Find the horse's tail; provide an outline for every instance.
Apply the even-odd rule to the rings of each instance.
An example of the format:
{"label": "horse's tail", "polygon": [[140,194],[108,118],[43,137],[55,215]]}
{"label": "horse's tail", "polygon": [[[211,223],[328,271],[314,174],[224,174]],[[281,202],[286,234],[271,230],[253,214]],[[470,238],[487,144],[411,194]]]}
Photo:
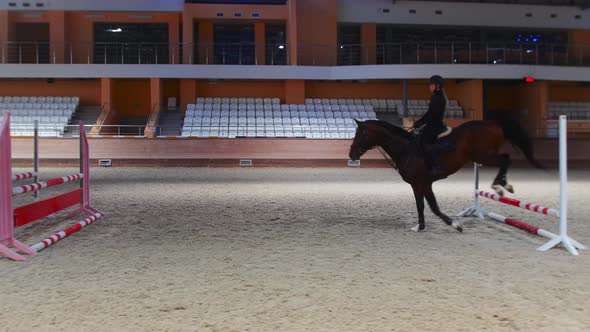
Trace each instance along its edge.
{"label": "horse's tail", "polygon": [[542,169],[546,169],[534,156],[532,140],[526,131],[518,122],[513,119],[505,112],[497,111],[499,112],[491,112],[495,121],[496,121],[503,130],[504,136],[514,146],[520,150],[531,164],[537,168]]}

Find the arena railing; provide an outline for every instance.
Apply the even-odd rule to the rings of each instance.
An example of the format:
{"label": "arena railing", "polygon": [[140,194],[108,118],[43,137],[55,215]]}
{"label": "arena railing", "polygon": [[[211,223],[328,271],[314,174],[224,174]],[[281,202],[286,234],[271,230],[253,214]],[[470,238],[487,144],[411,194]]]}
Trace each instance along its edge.
{"label": "arena railing", "polygon": [[505,43],[491,42],[487,43],[473,42],[418,42],[414,43],[379,43],[373,48],[360,45],[339,45],[337,51],[337,65],[384,64],[516,64],[570,66],[590,66],[590,44],[550,44],[528,43]]}
{"label": "arena railing", "polygon": [[224,44],[205,44],[181,43],[177,44],[159,43],[61,43],[9,42],[0,43],[0,63],[5,64],[230,64],[253,65],[263,64],[272,65],[288,65],[288,58],[287,46],[282,44],[268,44],[259,50],[254,43]]}
{"label": "arena railing", "polygon": [[[333,66],[341,65],[386,64],[499,64],[547,65],[564,66],[590,66],[590,44],[573,44],[474,42],[434,42],[377,43],[374,47],[358,44],[327,45],[311,44],[301,44],[297,46],[298,65]],[[287,45],[279,44],[269,44],[260,49],[252,43],[223,44],[185,43],[174,44],[160,43],[49,43],[6,42],[0,44],[0,63],[5,64],[139,64],[217,64],[258,65],[286,65],[290,63]]]}
{"label": "arena railing", "polygon": [[[136,125],[84,125],[88,137],[100,138],[103,137],[134,137],[143,138],[147,137],[145,133],[146,126]],[[237,130],[240,138],[248,136],[242,133],[254,127],[258,129],[262,129],[261,132],[267,132],[277,134],[274,126],[231,126],[223,125],[218,126],[213,125],[209,126],[192,126],[192,131],[217,131],[220,135],[211,135],[211,137],[220,137],[221,133],[228,132],[233,129]],[[79,136],[79,126],[75,125],[67,125],[43,124],[40,128],[40,135],[44,137],[70,138]],[[556,126],[549,124],[541,128],[533,128],[528,130],[532,137],[536,138],[551,139],[558,139],[558,130]],[[176,126],[162,126],[158,125],[149,127],[155,134],[154,137],[160,137],[179,136],[182,132],[182,127]],[[586,139],[590,138],[590,126],[587,128],[570,126],[568,129],[568,139]],[[11,132],[13,136],[32,136],[33,124],[12,124],[11,126]],[[294,131],[303,133],[306,137],[310,138],[309,134],[312,132],[309,126],[290,126]],[[334,132],[325,127],[321,127],[321,129],[314,129],[324,134]],[[346,127],[336,127],[337,132],[342,132],[346,131]],[[169,135],[168,132],[177,132],[179,135]],[[89,129],[98,127],[99,130],[95,132]],[[277,136],[284,137],[282,134]],[[590,125],[590,121],[586,122]]]}

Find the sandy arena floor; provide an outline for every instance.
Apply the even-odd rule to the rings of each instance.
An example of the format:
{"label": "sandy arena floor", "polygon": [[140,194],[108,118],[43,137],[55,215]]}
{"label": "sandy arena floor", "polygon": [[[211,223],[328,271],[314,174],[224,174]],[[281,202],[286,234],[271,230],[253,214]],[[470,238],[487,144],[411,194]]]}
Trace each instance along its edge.
{"label": "sandy arena floor", "polygon": [[[590,331],[590,251],[575,258],[560,248],[542,254],[534,250],[545,240],[491,221],[466,220],[464,234],[458,233],[427,212],[427,230],[421,234],[409,231],[417,221],[412,191],[391,169],[93,169],[93,203],[110,216],[20,264],[0,258],[0,331],[442,331]],[[572,171],[570,175],[570,232],[578,241],[590,246],[590,171]],[[510,175],[519,197],[557,207],[557,171],[514,170]],[[472,173],[468,169],[436,185],[435,191],[443,211],[453,215],[471,203]],[[17,238],[29,245],[69,223],[58,218],[17,230]],[[534,222],[554,231],[557,225],[547,218],[489,201],[483,205],[503,214]],[[43,176],[64,175],[65,170],[49,169]],[[482,175],[486,189],[493,174],[488,170]]]}

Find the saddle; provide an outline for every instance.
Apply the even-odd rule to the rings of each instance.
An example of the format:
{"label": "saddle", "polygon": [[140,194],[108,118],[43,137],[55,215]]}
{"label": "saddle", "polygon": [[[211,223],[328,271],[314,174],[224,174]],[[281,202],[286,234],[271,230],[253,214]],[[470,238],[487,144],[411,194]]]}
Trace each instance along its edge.
{"label": "saddle", "polygon": [[[455,147],[454,143],[449,140],[441,140],[442,138],[447,137],[453,132],[452,128],[446,125],[444,130],[443,128],[440,133],[437,135],[437,139],[436,140],[431,146],[432,151],[440,153],[450,152],[450,151],[454,150]],[[420,137],[417,133],[416,138]]]}

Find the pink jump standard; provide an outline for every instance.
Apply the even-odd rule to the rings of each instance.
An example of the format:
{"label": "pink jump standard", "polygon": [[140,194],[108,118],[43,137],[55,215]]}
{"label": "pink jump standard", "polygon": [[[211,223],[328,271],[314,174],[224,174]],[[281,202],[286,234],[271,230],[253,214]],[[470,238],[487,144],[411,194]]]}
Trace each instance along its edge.
{"label": "pink jump standard", "polygon": [[0,160],[2,160],[0,167],[0,254],[15,261],[23,261],[26,259],[8,248],[13,247],[25,254],[30,255],[34,255],[34,251],[14,238],[14,224],[12,204],[12,186],[11,163],[11,149],[9,115],[6,113],[0,121]]}
{"label": "pink jump standard", "polygon": [[[6,113],[0,121],[0,175],[0,254],[16,261],[25,261],[24,257],[8,248],[13,247],[24,254],[32,255],[62,239],[104,216],[104,214],[90,206],[89,159],[88,141],[83,126],[80,122],[80,173],[21,186],[13,187],[11,183],[13,179],[18,180],[37,177],[37,165],[34,172],[11,175],[10,115]],[[79,203],[79,208],[67,217],[70,218],[83,213],[91,215],[87,218],[44,240],[29,247],[14,239],[14,228],[31,223]],[[79,189],[43,200],[24,206],[13,209],[12,204],[12,196],[32,192],[37,192],[45,188],[58,185],[77,180],[81,181]],[[36,152],[34,160],[38,160]]]}
{"label": "pink jump standard", "polygon": [[[479,176],[478,165],[474,163],[474,176],[475,180],[474,201],[473,205],[459,214],[459,216],[466,216],[475,215],[483,219],[485,215],[492,219],[549,239],[549,241],[536,250],[545,251],[561,243],[572,255],[578,256],[578,249],[587,249],[586,247],[570,237],[567,233],[567,125],[566,116],[561,115],[559,121],[559,158],[560,180],[560,206],[559,210],[532,203],[500,196],[500,195],[479,190]],[[479,197],[491,199],[501,203],[517,207],[537,213],[555,217],[559,219],[559,234],[555,234],[548,231],[515,219],[510,218],[494,213],[485,211],[480,207]]]}

